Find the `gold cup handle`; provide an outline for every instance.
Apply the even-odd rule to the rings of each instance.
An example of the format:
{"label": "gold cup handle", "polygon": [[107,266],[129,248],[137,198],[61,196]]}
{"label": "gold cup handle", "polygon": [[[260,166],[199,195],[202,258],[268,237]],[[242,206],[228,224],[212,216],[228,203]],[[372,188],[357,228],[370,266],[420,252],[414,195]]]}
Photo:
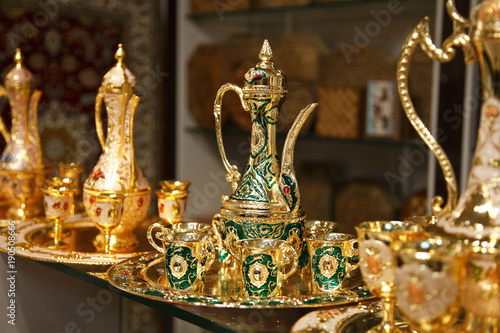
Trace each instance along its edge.
{"label": "gold cup handle", "polygon": [[297,253],[293,247],[293,246],[287,243],[284,249],[286,258],[290,260],[290,255],[288,254],[292,254],[292,265],[290,269],[286,272],[284,274],[284,278],[285,280],[289,278],[296,271],[298,267],[298,257]]}
{"label": "gold cup handle", "polygon": [[451,61],[454,57],[455,51],[454,47],[462,46],[466,63],[474,62],[477,56],[471,43],[469,37],[466,33],[466,29],[472,26],[470,22],[458,14],[453,0],[448,0],[447,5],[447,10],[449,15],[453,21],[453,32],[443,43],[442,48],[438,48],[433,43],[429,33],[429,18],[425,17],[412,31],[405,41],[398,61],[397,80],[399,94],[403,108],[408,119],[419,135],[431,150],[434,154],[441,168],[446,182],[448,195],[447,202],[443,208],[444,199],[440,196],[436,196],[431,199],[431,209],[434,216],[441,217],[449,213],[456,207],[458,194],[456,177],[451,164],[440,144],[438,143],[424,124],[416,112],[409,93],[408,82],[408,72],[411,58],[418,44],[419,44],[428,57],[443,63]]}
{"label": "gold cup handle", "polygon": [[346,272],[346,276],[349,276],[352,271],[359,267],[360,264],[359,259],[359,249],[354,247],[356,246],[354,245],[358,244],[358,240],[356,239],[351,243],[349,257],[356,257],[358,258],[358,262],[355,264],[351,264],[348,260],[347,263]]}
{"label": "gold cup handle", "polygon": [[206,236],[202,238],[202,252],[206,254],[204,255],[203,255],[201,259],[205,258],[206,256],[206,260],[204,264],[201,268],[200,272],[206,272],[211,266],[214,262],[215,258],[215,248],[212,242],[209,237],[210,236]]}
{"label": "gold cup handle", "polygon": [[[164,233],[168,231],[168,229],[164,228],[162,224],[158,223],[153,223],[155,224],[150,225],[147,231],[147,238],[150,244],[158,251],[162,253],[164,253],[164,248],[157,245],[154,239],[153,240],[152,232],[154,228],[159,228],[163,231],[161,232]],[[158,233],[155,235],[157,239],[158,237],[162,233]]]}
{"label": "gold cup handle", "polygon": [[[0,116],[0,132],[4,138],[7,143],[11,142],[10,141],[10,134],[2,118]],[[0,98],[6,96],[4,97],[8,98],[8,94],[6,90],[3,86],[0,86]]]}
{"label": "gold cup handle", "polygon": [[245,111],[249,111],[250,107],[249,106],[244,99],[243,92],[241,88],[233,84],[227,83],[220,87],[217,93],[216,98],[214,104],[214,111],[216,134],[217,141],[218,147],[224,166],[228,172],[226,176],[226,180],[232,184],[233,193],[237,189],[238,183],[241,177],[241,176],[236,165],[232,165],[228,160],[225,152],[222,135],[221,120],[221,108],[223,95],[228,91],[231,90],[237,93],[240,99],[242,106]]}
{"label": "gold cup handle", "polygon": [[217,243],[217,246],[221,249],[224,247],[222,237],[222,232],[220,222],[220,216],[219,214],[215,214],[212,221],[212,228],[214,232],[215,237],[214,237]]}

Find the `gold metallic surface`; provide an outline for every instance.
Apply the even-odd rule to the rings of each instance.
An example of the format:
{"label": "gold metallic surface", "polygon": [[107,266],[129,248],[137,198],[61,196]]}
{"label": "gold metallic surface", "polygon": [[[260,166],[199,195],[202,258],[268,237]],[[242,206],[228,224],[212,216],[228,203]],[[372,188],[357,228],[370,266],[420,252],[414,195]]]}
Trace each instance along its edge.
{"label": "gold metallic surface", "polygon": [[43,194],[40,188],[44,185],[44,178],[52,171],[49,167],[44,165],[38,124],[38,104],[42,93],[34,88],[34,76],[22,63],[23,58],[20,49],[17,49],[14,58],[15,65],[7,74],[5,78],[5,86],[0,86],[0,97],[8,98],[11,109],[11,124],[9,132],[4,121],[0,118],[0,132],[7,143],[0,159],[0,175],[2,179],[0,187],[3,196],[9,204],[10,208],[7,214],[8,218],[19,220],[43,215]]}
{"label": "gold metallic surface", "polygon": [[[114,194],[124,196],[122,220],[116,228],[111,231],[110,238],[111,252],[133,252],[139,241],[132,232],[145,217],[151,200],[151,186],[139,167],[135,157],[134,146],[134,124],[135,114],[140,98],[134,94],[137,83],[135,77],[125,65],[123,61],[125,56],[122,45],[120,44],[115,55],[117,62],[104,76],[96,98],[95,113],[97,134],[103,151],[97,162],[83,186],[83,202],[87,213],[91,220],[95,221],[95,205],[96,197],[103,195]],[[106,233],[102,226],[96,225],[102,232],[95,238],[95,244],[99,249],[103,249],[107,243],[106,238]],[[106,104],[107,120],[107,128],[105,136],[101,114],[103,100]]]}
{"label": "gold metallic surface", "polygon": [[[227,172],[226,179],[232,185],[232,195],[223,195],[221,212],[214,217],[214,223],[226,249],[234,250],[233,243],[239,239],[266,238],[292,241],[295,250],[300,251],[303,240],[305,214],[301,207],[299,187],[296,179],[294,167],[294,149],[299,132],[317,105],[313,103],[307,106],[299,113],[287,135],[283,148],[281,162],[278,159],[278,152],[276,146],[276,133],[280,111],[286,97],[286,78],[283,72],[275,66],[272,60],[273,53],[268,41],[264,40],[259,56],[259,62],[244,74],[244,84],[242,88],[230,83],[223,84],[218,91],[214,103],[215,128],[218,148],[224,166]],[[242,176],[237,166],[230,163],[226,154],[222,136],[221,119],[221,107],[224,94],[231,90],[238,94],[244,112],[250,112],[252,121],[249,160]]]}
{"label": "gold metallic surface", "polygon": [[395,305],[395,290],[394,285],[396,260],[391,248],[394,242],[399,241],[404,242],[416,239],[425,239],[426,237],[421,225],[407,222],[397,221],[365,221],[354,227],[358,235],[360,266],[364,282],[372,293],[381,299],[383,319],[380,324],[370,329],[368,332],[373,333],[399,333],[400,331],[395,325],[394,317]]}
{"label": "gold metallic surface", "polygon": [[282,296],[260,297],[247,297],[242,295],[241,284],[236,277],[234,269],[227,266],[217,258],[206,274],[204,293],[190,293],[170,289],[165,279],[165,262],[163,253],[151,253],[128,259],[112,266],[108,271],[108,281],[114,286],[127,292],[147,298],[179,305],[196,305],[196,311],[211,313],[218,308],[230,313],[231,309],[258,309],[263,308],[276,310],[273,316],[282,320],[285,313],[279,314],[278,310],[286,309],[289,315],[296,309],[311,310],[316,308],[331,307],[374,299],[359,279],[349,281],[335,293],[311,295],[308,288],[309,282],[301,280],[298,272],[293,273],[283,286]]}
{"label": "gold metallic surface", "polygon": [[[500,239],[499,191],[500,185],[500,172],[498,166],[500,155],[496,137],[500,127],[500,91],[498,81],[500,73],[500,31],[499,0],[487,0],[477,5],[471,12],[471,19],[467,19],[458,14],[453,0],[448,0],[446,4],[448,13],[453,23],[453,32],[444,41],[441,48],[436,47],[430,39],[428,18],[423,19],[411,33],[403,46],[399,60],[397,77],[400,97],[406,115],[419,134],[436,156],[444,175],[447,184],[448,200],[443,208],[443,198],[436,197],[431,200],[432,213],[440,220],[436,223],[448,233],[472,239]],[[465,63],[470,64],[477,60],[480,66],[482,85],[482,101],[477,140],[468,181],[462,194],[457,201],[457,186],[455,176],[450,163],[444,152],[420,119],[416,113],[408,91],[408,75],[411,57],[418,44],[431,60],[432,58],[441,62],[449,62],[455,57],[455,48],[462,48]]]}
{"label": "gold metallic surface", "polygon": [[[124,253],[118,253],[107,255],[93,246],[92,241],[100,231],[95,228],[95,223],[88,218],[76,215],[68,218],[63,224],[62,241],[68,244],[68,248],[64,249],[50,249],[46,247],[47,242],[51,241],[53,237],[52,230],[52,226],[46,219],[33,221],[29,220],[16,226],[17,239],[16,240],[16,255],[40,261],[53,262],[66,264],[79,269],[88,270],[90,266],[95,270],[105,270],[114,264],[120,261],[154,250],[147,242],[141,242],[134,252]],[[146,231],[149,225],[152,221],[148,218],[134,230],[135,235],[140,239],[146,238]],[[8,234],[0,233],[0,251],[8,252]]]}
{"label": "gold metallic surface", "polygon": [[440,195],[431,199],[431,209],[433,214],[440,217],[451,212],[456,206],[458,191],[456,178],[453,169],[449,160],[441,146],[434,138],[422,121],[416,112],[409,93],[408,80],[408,75],[411,58],[416,48],[419,44],[429,57],[442,61],[442,62],[449,61],[453,58],[454,53],[453,49],[446,48],[444,52],[433,44],[429,36],[429,20],[425,17],[410,34],[406,40],[402,48],[398,64],[397,77],[397,81],[401,102],[407,117],[412,125],[420,136],[433,152],[435,155],[441,168],[447,184],[448,196],[446,204],[442,207],[444,200]]}

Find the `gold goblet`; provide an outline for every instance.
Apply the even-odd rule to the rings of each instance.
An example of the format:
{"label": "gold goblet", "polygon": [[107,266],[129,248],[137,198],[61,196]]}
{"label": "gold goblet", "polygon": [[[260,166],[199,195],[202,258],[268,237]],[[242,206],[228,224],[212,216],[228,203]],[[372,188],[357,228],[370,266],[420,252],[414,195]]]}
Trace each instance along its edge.
{"label": "gold goblet", "polygon": [[367,221],[355,226],[358,235],[359,247],[360,267],[363,279],[369,289],[373,294],[381,299],[382,307],[382,322],[368,331],[370,333],[395,333],[400,331],[394,324],[395,293],[394,286],[394,277],[395,259],[391,247],[392,243],[397,240],[406,241],[425,237],[421,225],[417,224],[399,221]]}
{"label": "gold goblet", "polygon": [[159,217],[167,224],[173,224],[182,221],[186,206],[187,198],[189,191],[187,190],[190,184],[190,181],[170,180],[165,180],[160,182],[161,189],[156,191],[155,192],[158,198],[158,207]]}
{"label": "gold goblet", "polygon": [[20,200],[20,206],[16,214],[21,220],[25,220],[27,217],[27,202],[33,193],[35,188],[35,173],[32,172],[14,171],[11,176],[13,181],[12,190],[13,195],[16,199]]}
{"label": "gold goblet", "polygon": [[465,256],[465,271],[461,289],[462,293],[462,305],[465,311],[464,321],[461,326],[461,332],[474,333],[496,333],[500,331],[500,241],[496,240],[484,241],[476,240],[468,243],[468,247]]}
{"label": "gold goblet", "polygon": [[68,179],[62,179],[55,177],[47,180],[46,186],[42,187],[42,190],[44,194],[44,208],[46,217],[53,222],[54,226],[53,231],[53,240],[43,245],[51,249],[64,249],[69,246],[62,241],[62,225],[64,220],[71,216],[71,208],[73,204],[76,190],[72,182]]}
{"label": "gold goblet", "polygon": [[404,242],[398,241],[394,242],[392,247],[396,256],[395,280],[396,302],[405,322],[413,329],[419,332],[443,332],[452,326],[457,320],[461,310],[459,284],[464,271],[463,250],[462,243],[454,239],[435,236],[428,239]]}
{"label": "gold goblet", "polygon": [[74,198],[74,202],[72,206],[72,216],[76,213],[84,212],[85,210],[81,196],[82,190],[82,175],[84,170],[81,164],[75,163],[68,163],[60,162],[58,165],[59,176],[64,179],[69,179],[74,185],[75,189]]}
{"label": "gold goblet", "polygon": [[102,194],[95,197],[95,220],[96,224],[104,230],[105,235],[104,254],[110,254],[110,245],[111,231],[119,225],[121,221],[123,212],[123,208],[124,196],[120,194],[110,193],[112,194]]}

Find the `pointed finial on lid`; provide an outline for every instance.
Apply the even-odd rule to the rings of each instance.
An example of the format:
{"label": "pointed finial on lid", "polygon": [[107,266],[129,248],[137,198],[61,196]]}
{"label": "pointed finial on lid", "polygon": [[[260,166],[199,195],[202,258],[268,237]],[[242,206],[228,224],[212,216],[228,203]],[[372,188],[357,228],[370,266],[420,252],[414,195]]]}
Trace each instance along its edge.
{"label": "pointed finial on lid", "polygon": [[22,63],[23,57],[21,53],[21,49],[19,48],[17,48],[16,51],[14,58],[14,63],[15,61],[16,65],[20,66]]}
{"label": "pointed finial on lid", "polygon": [[115,54],[115,59],[116,59],[118,63],[122,63],[122,62],[125,57],[125,52],[124,52],[122,44],[120,44],[122,43],[118,44],[118,48]]}
{"label": "pointed finial on lid", "polygon": [[270,61],[273,55],[272,52],[272,50],[267,39],[265,39],[263,43],[262,47],[259,54],[259,59],[265,62]]}

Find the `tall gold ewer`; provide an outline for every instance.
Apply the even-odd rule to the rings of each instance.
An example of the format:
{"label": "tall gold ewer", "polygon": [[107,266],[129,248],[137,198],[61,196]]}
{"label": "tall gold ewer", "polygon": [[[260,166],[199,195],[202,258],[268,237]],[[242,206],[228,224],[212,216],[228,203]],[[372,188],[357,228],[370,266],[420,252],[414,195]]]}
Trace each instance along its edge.
{"label": "tall gold ewer", "polygon": [[[103,152],[83,185],[83,200],[87,214],[92,221],[96,222],[96,226],[101,232],[94,240],[95,247],[101,251],[108,249],[112,252],[132,252],[139,242],[133,231],[145,217],[151,200],[151,186],[138,164],[135,157],[134,148],[134,122],[136,109],[140,98],[134,93],[137,83],[134,75],[124,64],[125,53],[120,43],[115,55],[116,63],[104,76],[96,98],[95,113],[96,129]],[[112,220],[117,226],[112,229],[108,246],[108,234],[98,221],[96,215],[96,204],[109,196],[120,197],[123,213],[115,216],[119,221]],[[101,108],[104,101],[107,114],[107,130],[105,133],[101,116]]]}
{"label": "tall gold ewer", "polygon": [[17,49],[14,58],[15,65],[6,76],[4,86],[0,86],[0,97],[7,97],[11,108],[12,121],[10,131],[0,117],[0,131],[6,142],[6,146],[1,156],[0,165],[0,187],[2,195],[9,201],[9,208],[7,212],[7,218],[16,220],[20,220],[43,215],[43,193],[41,188],[45,183],[46,176],[51,172],[51,168],[44,165],[40,138],[38,127],[38,103],[42,95],[41,91],[35,89],[35,81],[33,75],[22,63],[23,58],[20,49]]}
{"label": "tall gold ewer", "polygon": [[[500,332],[500,312],[477,310],[483,309],[485,304],[500,304],[500,286],[497,268],[500,262],[500,117],[500,0],[486,0],[473,9],[471,19],[467,19],[458,14],[453,0],[448,0],[446,4],[448,13],[453,22],[453,31],[440,48],[433,44],[429,34],[429,21],[426,17],[416,26],[406,40],[399,60],[397,77],[400,96],[405,113],[414,127],[436,156],[447,182],[448,198],[445,206],[442,198],[436,197],[431,200],[432,213],[438,218],[437,225],[447,233],[462,238],[469,245],[466,250],[466,272],[461,280],[464,306],[466,311],[465,320],[462,326],[462,332]],[[477,60],[479,64],[483,88],[478,137],[468,181],[464,190],[457,201],[457,183],[450,163],[442,149],[422,122],[416,113],[408,91],[408,72],[412,55],[418,44],[430,58],[443,62],[449,62],[455,55],[455,48],[460,47],[464,52],[465,63],[470,64]]]}
{"label": "tall gold ewer", "polygon": [[[286,79],[282,71],[276,68],[271,60],[273,55],[269,43],[265,39],[259,55],[260,62],[246,72],[244,76],[244,88],[228,83],[221,86],[217,93],[214,106],[217,143],[223,163],[228,173],[226,178],[232,185],[232,194],[223,196],[221,212],[214,217],[214,224],[220,235],[226,248],[231,248],[235,253],[234,245],[237,240],[259,238],[287,240],[297,251],[302,248],[305,214],[300,205],[300,195],[293,164],[294,160],[294,148],[297,137],[303,125],[317,104],[313,103],[305,107],[296,118],[286,138],[280,164],[276,147],[276,129],[281,107],[286,97]],[[237,166],[230,163],[226,155],[223,142],[221,126],[221,107],[224,94],[232,90],[239,96],[244,112],[249,112],[252,120],[250,156],[242,177]]]}

